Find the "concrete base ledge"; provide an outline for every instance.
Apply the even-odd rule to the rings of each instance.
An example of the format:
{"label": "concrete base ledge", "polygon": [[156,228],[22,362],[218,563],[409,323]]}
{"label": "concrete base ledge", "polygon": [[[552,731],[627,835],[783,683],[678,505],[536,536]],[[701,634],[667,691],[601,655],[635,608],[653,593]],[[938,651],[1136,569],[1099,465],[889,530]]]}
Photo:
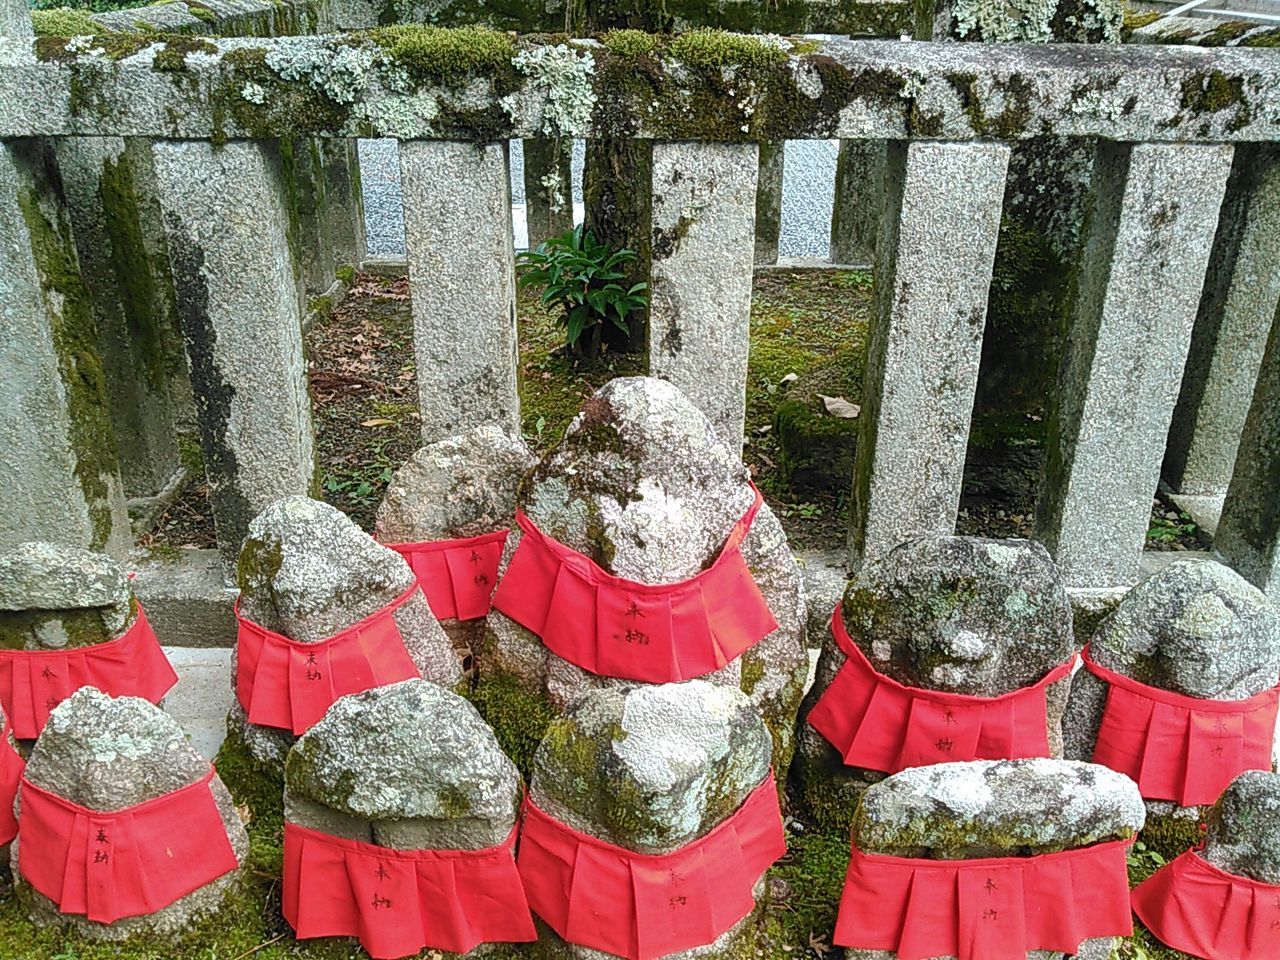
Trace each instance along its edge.
{"label": "concrete base ledge", "polygon": [[233,606],[237,591],[225,582],[217,549],[173,549],[169,550],[137,550],[130,554],[127,567],[135,575],[133,586],[160,641],[167,646],[198,648],[230,647],[234,645],[236,633]]}

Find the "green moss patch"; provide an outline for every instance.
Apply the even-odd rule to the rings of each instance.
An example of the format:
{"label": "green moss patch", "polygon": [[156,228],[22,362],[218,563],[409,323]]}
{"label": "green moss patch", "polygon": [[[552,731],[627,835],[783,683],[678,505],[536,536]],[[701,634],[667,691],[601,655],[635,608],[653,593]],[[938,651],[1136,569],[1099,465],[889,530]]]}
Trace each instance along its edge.
{"label": "green moss patch", "polygon": [[542,692],[531,688],[518,678],[508,674],[489,671],[481,675],[471,695],[471,700],[481,715],[493,730],[500,746],[516,765],[527,781],[532,768],[533,757],[555,713]]}
{"label": "green moss patch", "polygon": [[454,82],[479,74],[488,74],[509,69],[515,50],[512,37],[484,27],[466,27],[450,28],[413,24],[403,24],[376,29],[368,36],[395,61],[403,65],[416,79]]}
{"label": "green moss patch", "polygon": [[36,37],[69,37],[99,34],[105,32],[92,18],[89,11],[81,8],[60,7],[55,9],[33,9],[30,14]]}

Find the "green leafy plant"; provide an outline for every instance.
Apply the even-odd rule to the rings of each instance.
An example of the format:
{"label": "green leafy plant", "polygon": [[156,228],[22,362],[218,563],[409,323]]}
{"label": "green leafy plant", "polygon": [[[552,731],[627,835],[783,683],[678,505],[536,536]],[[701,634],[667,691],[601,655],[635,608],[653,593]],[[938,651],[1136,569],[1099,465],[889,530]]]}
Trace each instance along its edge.
{"label": "green leafy plant", "polygon": [[628,316],[643,309],[647,302],[645,282],[624,286],[626,275],[623,266],[636,260],[636,254],[627,248],[612,252],[581,225],[559,237],[554,237],[532,250],[520,253],[518,260],[520,286],[542,287],[541,300],[544,306],[558,308],[570,351],[577,357],[593,357],[599,354],[604,325],[611,323],[624,331],[628,330]]}

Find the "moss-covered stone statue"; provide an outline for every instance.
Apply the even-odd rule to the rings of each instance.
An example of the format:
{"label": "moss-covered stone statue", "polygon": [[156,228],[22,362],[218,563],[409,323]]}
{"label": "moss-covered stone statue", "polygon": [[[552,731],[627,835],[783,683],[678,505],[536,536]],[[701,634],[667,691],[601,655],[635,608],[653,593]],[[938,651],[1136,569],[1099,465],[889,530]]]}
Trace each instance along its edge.
{"label": "moss-covered stone statue", "polygon": [[[1243,704],[1280,683],[1280,611],[1256,588],[1229,568],[1210,559],[1180,559],[1134,587],[1095,632],[1088,646],[1091,661],[1102,669],[1146,687],[1174,695],[1169,704],[1157,703],[1159,711],[1171,710],[1170,719],[1181,733],[1186,727],[1186,717],[1179,712],[1198,701]],[[1236,730],[1239,718],[1227,713],[1206,715],[1209,740],[1179,741],[1172,757],[1159,757],[1156,743],[1147,747],[1149,771],[1133,771],[1148,798],[1148,823],[1143,839],[1171,857],[1201,840],[1200,823],[1214,797],[1200,804],[1185,805],[1172,799],[1154,799],[1152,793],[1199,789],[1193,781],[1237,746],[1214,741],[1218,731]],[[1063,725],[1067,757],[1085,760],[1095,757],[1105,709],[1116,685],[1084,668],[1075,676]],[[1271,767],[1273,715],[1267,731],[1260,734],[1264,743],[1260,762]],[[1180,768],[1166,777],[1153,767],[1171,760]],[[1184,758],[1202,748],[1208,752],[1199,763]],[[1180,775],[1184,761],[1194,776],[1186,780]],[[1139,688],[1137,695],[1150,703]]]}
{"label": "moss-covered stone statue", "polygon": [[[540,730],[529,740],[531,726],[563,711],[587,689],[616,686],[634,662],[653,659],[653,651],[675,647],[683,651],[706,640],[707,618],[699,621],[701,634],[693,637],[678,624],[701,616],[694,595],[699,578],[727,556],[725,547],[758,498],[741,458],[720,441],[707,417],[670,383],[650,377],[614,379],[588,399],[560,442],[522,482],[517,502],[544,542],[549,537],[571,553],[545,615],[567,631],[598,638],[600,662],[593,671],[551,651],[553,631],[534,632],[505,613],[504,590],[527,590],[508,574],[526,533],[517,526],[508,538],[481,661],[477,695],[509,754],[524,765]],[[766,505],[759,506],[739,546],[745,573],[723,596],[702,592],[713,634],[750,607],[753,630],[735,632],[744,649],[721,648],[721,665],[693,672],[709,682],[741,689],[761,713],[774,741],[775,763],[783,770],[791,758],[795,716],[809,665],[804,645],[805,609],[802,580],[779,522]],[[664,587],[696,585],[672,604],[670,616],[645,604],[661,602]],[[576,570],[605,583],[594,604],[582,600]],[[540,601],[552,598],[551,573],[539,593]],[[757,629],[771,615],[776,629]]]}
{"label": "moss-covered stone statue", "polygon": [[[821,826],[840,829],[848,823],[863,792],[871,784],[904,767],[949,759],[1006,759],[996,745],[1010,737],[1022,756],[1062,756],[1061,722],[1069,681],[1068,663],[1075,651],[1069,600],[1056,569],[1042,545],[1029,541],[935,536],[906,542],[862,569],[848,585],[838,611],[846,638],[834,638],[829,610],[815,683],[806,698],[797,735],[797,757],[791,771],[806,811]],[[980,719],[963,697],[997,698],[1018,696],[1016,730],[1008,713]],[[915,691],[941,694],[935,703],[914,703]],[[843,680],[836,681],[854,649],[860,653]],[[881,712],[866,720],[870,730],[859,727],[866,708]],[[812,713],[824,733],[807,721]],[[857,670],[857,690],[848,686]],[[831,690],[819,714],[813,711]],[[929,721],[925,707],[939,714]],[[823,711],[833,722],[819,722]],[[1006,700],[991,709],[1006,710]],[[874,767],[847,762],[860,759]]]}

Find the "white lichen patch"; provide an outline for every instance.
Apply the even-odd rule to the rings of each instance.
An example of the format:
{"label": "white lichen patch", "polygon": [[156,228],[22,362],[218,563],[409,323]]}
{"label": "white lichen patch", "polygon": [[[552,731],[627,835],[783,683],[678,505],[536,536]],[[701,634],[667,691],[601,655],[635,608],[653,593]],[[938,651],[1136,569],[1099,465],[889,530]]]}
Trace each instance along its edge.
{"label": "white lichen patch", "polygon": [[375,59],[374,53],[370,50],[344,44],[335,46],[321,45],[309,38],[278,38],[266,56],[266,64],[283,79],[292,81],[303,80],[337,104],[351,104],[356,102],[364,88]]}
{"label": "white lichen patch", "polygon": [[825,90],[819,73],[813,65],[803,60],[792,59],[789,64],[796,88],[802,95],[814,100],[818,99]]}
{"label": "white lichen patch", "polygon": [[596,99],[591,80],[595,64],[590,53],[573,49],[564,43],[552,46],[528,47],[518,51],[512,61],[518,72],[532,81],[519,91],[503,99],[502,108],[512,119],[528,114],[538,100],[541,105],[541,119],[537,130],[546,136],[563,137],[583,136],[586,132]]}
{"label": "white lichen patch", "polygon": [[1058,0],[957,0],[954,10],[954,30],[957,37],[992,42],[1049,42],[1052,38],[1051,22],[1058,5]]}
{"label": "white lichen patch", "polygon": [[266,103],[266,91],[260,84],[250,81],[245,83],[241,90],[241,95],[243,99],[251,103],[261,105]]}

